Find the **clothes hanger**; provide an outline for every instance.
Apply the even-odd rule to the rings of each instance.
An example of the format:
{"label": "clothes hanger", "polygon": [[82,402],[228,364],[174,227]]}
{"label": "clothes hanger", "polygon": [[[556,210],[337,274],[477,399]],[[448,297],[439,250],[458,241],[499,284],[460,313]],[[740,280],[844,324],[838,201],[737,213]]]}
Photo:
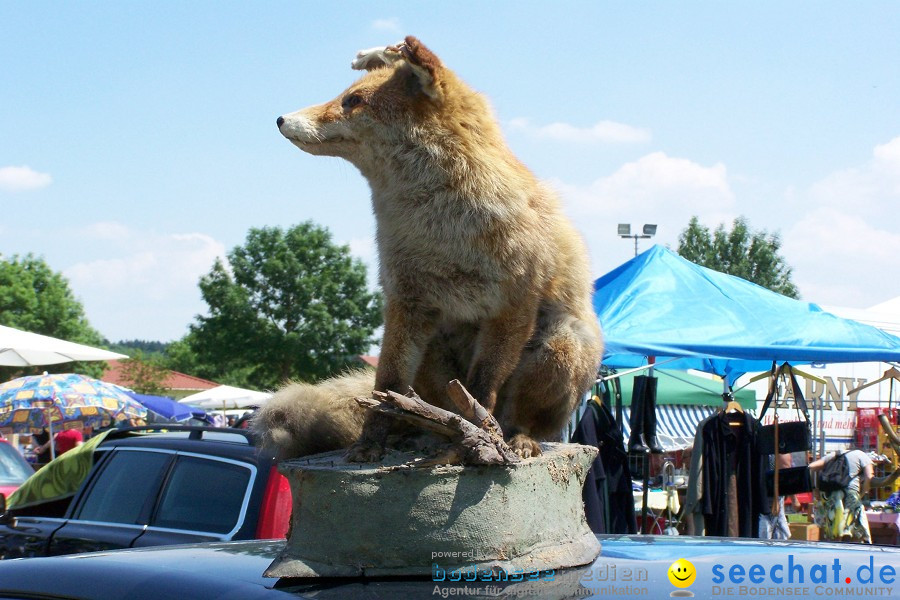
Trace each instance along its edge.
{"label": "clothes hanger", "polygon": [[854,394],[864,389],[890,379],[900,381],[900,370],[893,366],[882,374],[882,376],[875,380],[866,383],[854,389],[847,392],[848,395]]}
{"label": "clothes hanger", "polygon": [[[720,410],[720,414],[725,415],[743,414],[744,411],[740,404],[735,400],[731,394],[723,394],[723,399],[730,398],[726,403]],[[732,422],[728,420],[728,424],[733,427],[739,427],[743,426],[743,421],[738,421]]]}
{"label": "clothes hanger", "polygon": [[744,413],[742,406],[736,400],[728,401],[723,409],[723,412],[728,413]]}
{"label": "clothes hanger", "polygon": [[[749,384],[768,377],[772,377],[782,372],[786,372],[788,374],[793,373],[793,374],[819,383],[825,385],[827,382],[823,379],[799,370],[788,363],[783,363],[783,365],[779,368],[777,373],[770,372],[764,372],[757,375],[748,380]],[[900,380],[900,371],[898,371],[898,380]]]}

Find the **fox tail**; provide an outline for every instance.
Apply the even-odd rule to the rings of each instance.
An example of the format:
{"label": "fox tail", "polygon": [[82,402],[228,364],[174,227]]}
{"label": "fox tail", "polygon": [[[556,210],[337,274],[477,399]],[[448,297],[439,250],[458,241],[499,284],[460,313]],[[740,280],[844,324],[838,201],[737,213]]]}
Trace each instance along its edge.
{"label": "fox tail", "polygon": [[354,397],[369,397],[374,389],[374,370],[355,370],[323,381],[317,384],[291,383],[279,390],[254,416],[251,422],[251,428],[261,442],[263,447],[274,449],[279,460],[294,458],[316,453],[347,448],[359,438],[367,412],[354,401]]}

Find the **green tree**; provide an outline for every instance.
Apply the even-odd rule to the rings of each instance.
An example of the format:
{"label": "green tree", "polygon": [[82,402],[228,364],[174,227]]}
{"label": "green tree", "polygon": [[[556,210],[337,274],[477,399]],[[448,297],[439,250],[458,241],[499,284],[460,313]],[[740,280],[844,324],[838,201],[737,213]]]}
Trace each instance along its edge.
{"label": "green tree", "polygon": [[327,229],[306,222],[286,230],[270,227],[250,230],[244,245],[236,247],[228,254],[229,266],[218,260],[199,284],[203,298],[209,307],[209,316],[198,316],[185,339],[169,347],[170,367],[233,385],[272,389],[289,379],[313,381],[332,375],[348,365],[354,357],[365,352],[374,341],[373,333],[381,323],[381,295],[367,290],[365,265],[350,256],[348,247],[335,245]]}
{"label": "green tree", "polygon": [[130,353],[130,358],[122,361],[121,373],[124,385],[140,394],[159,395],[165,395],[167,390],[165,386],[165,380],[169,374],[162,364],[162,359],[157,356],[147,356],[140,350],[135,350]]}
{"label": "green tree", "polygon": [[[59,273],[54,272],[42,259],[29,254],[23,257],[15,255],[8,258],[0,257],[0,324],[36,333],[97,347],[105,347],[101,336],[88,322],[82,305],[74,296],[66,279]],[[105,368],[105,363],[82,362],[23,369],[0,368],[0,376],[6,380],[17,375],[44,372],[76,372],[96,377],[100,376]]]}
{"label": "green tree", "polygon": [[695,215],[679,236],[677,253],[688,260],[700,265],[725,273],[737,276],[789,297],[798,298],[798,290],[791,280],[792,270],[780,255],[781,242],[779,234],[770,234],[763,230],[751,231],[744,216],[734,220],[731,231],[727,231],[721,223],[711,235],[708,228],[701,225]]}

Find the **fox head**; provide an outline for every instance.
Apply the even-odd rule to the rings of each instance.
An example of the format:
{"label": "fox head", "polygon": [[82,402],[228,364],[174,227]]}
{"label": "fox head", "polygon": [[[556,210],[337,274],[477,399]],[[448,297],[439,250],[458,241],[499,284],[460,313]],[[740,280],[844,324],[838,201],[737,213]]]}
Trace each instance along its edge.
{"label": "fox head", "polygon": [[396,161],[417,163],[421,169],[425,155],[437,156],[448,143],[458,146],[460,137],[469,137],[475,132],[498,133],[486,101],[460,81],[449,69],[445,68],[440,59],[415,37],[409,36],[399,44],[360,52],[352,63],[354,69],[367,71],[364,75],[333,100],[281,116],[276,120],[280,132],[300,149],[311,154],[342,157],[354,164],[370,177]]}

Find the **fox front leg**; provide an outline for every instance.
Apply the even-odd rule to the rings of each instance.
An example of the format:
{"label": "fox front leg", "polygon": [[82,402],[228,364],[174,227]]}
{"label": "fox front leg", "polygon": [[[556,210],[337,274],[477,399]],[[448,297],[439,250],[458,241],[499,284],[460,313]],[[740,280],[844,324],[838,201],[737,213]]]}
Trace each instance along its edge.
{"label": "fox front leg", "polygon": [[[404,395],[410,388],[426,347],[436,328],[436,315],[428,311],[423,311],[405,303],[388,299],[385,309],[385,322],[383,343],[376,374],[375,387],[376,391],[384,392],[393,391]],[[360,438],[347,452],[347,461],[352,462],[373,462],[381,459],[384,453],[386,439],[393,421],[388,417],[377,413],[370,413],[366,418]]]}
{"label": "fox front leg", "polygon": [[496,405],[499,390],[516,368],[519,362],[524,348],[534,333],[537,315],[537,300],[526,300],[483,324],[476,341],[476,349],[467,377],[467,389],[484,407],[493,413]]}

